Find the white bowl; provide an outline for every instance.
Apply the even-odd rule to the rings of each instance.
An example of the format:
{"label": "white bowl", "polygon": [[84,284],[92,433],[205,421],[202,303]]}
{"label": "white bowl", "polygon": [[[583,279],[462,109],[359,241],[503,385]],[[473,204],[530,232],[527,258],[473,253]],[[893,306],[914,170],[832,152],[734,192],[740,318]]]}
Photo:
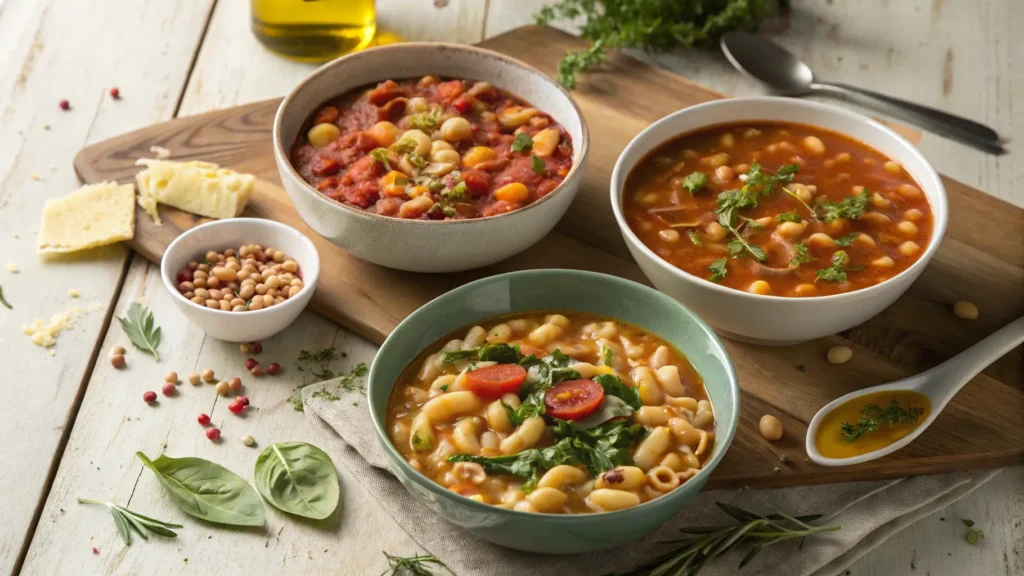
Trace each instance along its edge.
{"label": "white bowl", "polygon": [[[567,92],[539,70],[501,54],[475,47],[440,43],[400,43],[358,52],[327,63],[299,84],[282,102],[275,119],[273,133],[274,152],[282,183],[301,217],[319,234],[361,259],[392,268],[420,272],[451,272],[487,266],[523,251],[548,233],[567,210],[579,187],[588,148],[588,131],[581,113]],[[379,215],[331,200],[306,183],[291,164],[288,153],[311,114],[323,103],[349,91],[386,80],[418,77],[429,74],[486,81],[526,101],[551,116],[566,129],[573,142],[573,166],[559,187],[543,198],[516,211],[486,218],[441,221],[401,219]]]}
{"label": "white bowl", "polygon": [[[174,302],[189,321],[201,328],[211,337],[231,342],[253,342],[275,335],[289,326],[308,305],[316,288],[320,272],[320,261],[315,247],[310,239],[290,226],[271,220],[255,218],[234,218],[211,222],[192,228],[178,237],[168,246],[161,260],[161,277]],[[221,251],[228,248],[236,248],[245,244],[258,244],[281,250],[297,262],[304,287],[297,295],[271,307],[253,311],[233,312],[212,309],[198,305],[185,298],[177,289],[176,275],[190,261],[199,259],[209,250]]]}
{"label": "white bowl", "polygon": [[[781,345],[794,344],[840,332],[860,324],[882,311],[906,291],[927,265],[937,250],[947,227],[948,209],[945,189],[936,171],[914,146],[889,128],[863,115],[811,101],[785,98],[757,97],[725,99],[689,107],[657,121],[634,138],[621,154],[614,168],[611,184],[611,203],[620,230],[633,257],[656,288],[685,304],[726,337],[760,344]],[[868,145],[901,163],[921,186],[930,204],[934,221],[932,236],[925,251],[916,262],[897,276],[871,287],[837,295],[795,298],[759,295],[728,288],[685,272],[662,259],[640,241],[625,221],[622,204],[625,181],[634,166],[656,147],[680,135],[711,125],[755,120],[784,121],[815,125],[847,135]]]}

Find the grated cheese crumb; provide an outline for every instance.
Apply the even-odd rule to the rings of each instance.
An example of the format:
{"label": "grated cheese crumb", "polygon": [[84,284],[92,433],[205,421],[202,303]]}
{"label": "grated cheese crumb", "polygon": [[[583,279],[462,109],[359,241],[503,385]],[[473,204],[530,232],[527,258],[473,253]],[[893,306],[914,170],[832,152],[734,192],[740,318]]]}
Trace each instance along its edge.
{"label": "grated cheese crumb", "polygon": [[20,271],[18,267],[15,263],[9,262],[7,265],[7,270],[11,273],[17,273]]}
{"label": "grated cheese crumb", "polygon": [[56,356],[56,352],[52,349],[51,349],[49,350],[48,351],[50,356],[52,357]]}
{"label": "grated cheese crumb", "polygon": [[50,124],[47,123],[43,125],[43,128],[46,130],[50,130],[51,127]]}
{"label": "grated cheese crumb", "polygon": [[68,290],[69,295],[73,298],[78,298],[80,294],[78,290],[73,288]]}
{"label": "grated cheese crumb", "polygon": [[171,154],[170,150],[164,147],[160,146],[150,146],[150,152],[154,153],[156,158],[161,160],[165,159],[170,158]]}
{"label": "grated cheese crumb", "polygon": [[40,319],[35,319],[31,325],[23,325],[21,330],[38,346],[48,348],[56,344],[56,338],[62,332],[69,329],[73,324],[72,312],[60,312],[53,315],[47,323]]}
{"label": "grated cheese crumb", "polygon": [[94,311],[99,311],[104,310],[105,307],[101,304],[97,303],[93,302],[95,303],[90,304],[90,309]]}
{"label": "grated cheese crumb", "polygon": [[15,233],[12,233],[13,238],[18,239],[20,238],[20,233],[19,235],[16,231]]}
{"label": "grated cheese crumb", "polygon": [[33,173],[30,174],[31,179],[35,181],[39,181],[41,179],[39,175],[38,174],[33,172]]}

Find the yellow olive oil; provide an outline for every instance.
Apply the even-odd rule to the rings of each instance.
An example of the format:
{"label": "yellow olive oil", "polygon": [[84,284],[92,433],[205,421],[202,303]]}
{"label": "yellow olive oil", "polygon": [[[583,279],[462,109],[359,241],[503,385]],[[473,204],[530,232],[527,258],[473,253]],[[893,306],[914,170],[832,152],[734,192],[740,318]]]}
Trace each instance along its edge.
{"label": "yellow olive oil", "polygon": [[254,35],[268,48],[289,58],[307,62],[324,62],[349,52],[365,48],[372,40],[376,31],[376,20],[374,0],[251,0],[251,24]]}
{"label": "yellow olive oil", "polygon": [[[845,402],[827,414],[816,430],[815,445],[821,455],[831,458],[848,458],[870,453],[890,445],[907,436],[928,418],[931,409],[929,397],[913,390],[892,390],[863,395]],[[913,421],[894,423],[887,421],[880,422],[876,430],[863,433],[851,442],[849,434],[844,435],[843,424],[857,425],[862,419],[865,406],[874,405],[884,409],[892,405],[894,399],[902,410],[921,409],[920,413]]]}

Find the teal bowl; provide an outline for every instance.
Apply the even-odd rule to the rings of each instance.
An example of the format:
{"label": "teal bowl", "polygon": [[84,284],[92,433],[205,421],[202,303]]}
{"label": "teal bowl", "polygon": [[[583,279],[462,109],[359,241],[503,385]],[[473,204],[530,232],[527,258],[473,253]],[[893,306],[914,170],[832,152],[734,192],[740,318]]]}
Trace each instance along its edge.
{"label": "teal bowl", "polygon": [[[368,379],[369,404],[378,440],[390,459],[392,471],[414,497],[443,517],[479,537],[502,546],[536,553],[571,554],[612,547],[644,536],[670,519],[698,494],[732,442],[739,421],[740,395],[735,371],[719,339],[705,323],[676,300],[641,284],[608,275],[572,270],[528,270],[499,275],[472,282],[440,296],[411,314],[391,333],[375,357]],[[412,468],[388,439],[385,429],[387,398],[404,369],[424,350],[453,331],[496,316],[535,310],[585,312],[614,318],[639,326],[663,338],[685,354],[704,380],[717,422],[716,439],[711,456],[698,474],[671,493],[628,509],[603,513],[564,515],[517,512],[477,502],[448,490]]]}

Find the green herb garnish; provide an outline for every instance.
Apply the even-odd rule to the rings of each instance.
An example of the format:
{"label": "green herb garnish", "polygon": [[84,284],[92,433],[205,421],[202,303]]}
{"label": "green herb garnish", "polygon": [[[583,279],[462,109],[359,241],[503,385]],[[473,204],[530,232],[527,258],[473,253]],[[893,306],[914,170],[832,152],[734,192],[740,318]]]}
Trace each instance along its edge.
{"label": "green herb garnish", "polygon": [[440,386],[440,390],[443,392],[447,392],[449,385],[447,384],[443,384],[445,385]]}
{"label": "green herb garnish", "polygon": [[415,153],[410,153],[408,156],[410,162],[415,168],[422,169],[428,162],[427,158]]}
{"label": "green herb garnish", "polygon": [[105,506],[110,511],[119,534],[127,546],[132,544],[132,532],[137,533],[143,540],[148,540],[151,533],[174,538],[178,535],[171,529],[179,529],[184,526],[154,519],[135,512],[111,502],[102,502],[78,497],[79,503]]}
{"label": "green herb garnish", "polygon": [[411,557],[400,557],[391,555],[386,552],[382,552],[388,559],[389,567],[379,576],[433,576],[433,573],[427,568],[427,564],[447,568],[442,562],[432,555],[415,555]]}
{"label": "green herb garnish", "polygon": [[700,238],[699,233],[695,230],[690,229],[687,234],[690,240],[695,246],[700,247],[704,245]]}
{"label": "green herb garnish", "polygon": [[770,15],[776,2],[772,0],[647,0],[640,2],[633,0],[561,0],[539,10],[535,16],[538,24],[547,25],[559,21],[583,21],[579,34],[593,43],[588,49],[581,51],[568,51],[558,64],[557,80],[568,89],[576,88],[576,74],[590,70],[607,60],[606,51],[630,48],[641,48],[649,52],[666,52],[677,48],[714,44],[723,33],[734,30],[754,31],[763,20]]}
{"label": "green herb garnish", "polygon": [[123,330],[133,344],[138,348],[154,356],[155,360],[159,362],[159,355],[157,351],[161,336],[161,329],[154,326],[154,320],[151,312],[139,302],[132,302],[125,318],[118,318]]}
{"label": "green herb garnish", "polygon": [[695,171],[683,179],[682,186],[688,190],[692,196],[707,186],[708,181],[706,175],[698,171]]}
{"label": "green herb garnish", "polygon": [[777,218],[778,222],[793,222],[798,223],[802,222],[801,216],[795,212],[785,212],[778,215]]}
{"label": "green herb garnish", "polygon": [[871,193],[863,189],[860,193],[854,196],[848,196],[839,202],[835,202],[825,201],[821,203],[817,207],[821,214],[821,218],[826,222],[830,222],[842,218],[857,219],[861,217],[866,210],[871,198]]}
{"label": "green herb garnish", "polygon": [[400,154],[406,154],[414,152],[418,146],[418,142],[414,139],[410,137],[405,137],[393,144],[390,149]]}
{"label": "green herb garnish", "polygon": [[727,262],[727,258],[723,257],[711,263],[707,268],[712,273],[708,280],[716,282],[724,279],[728,271],[726,266]]}
{"label": "green herb garnish", "polygon": [[526,133],[521,132],[516,134],[515,138],[511,146],[511,152],[523,152],[532,150],[533,144],[532,138]]}
{"label": "green herb garnish", "polygon": [[432,111],[415,114],[408,117],[408,123],[411,128],[418,129],[429,134],[433,129],[437,127],[440,122],[440,115],[439,111]]}
{"label": "green herb garnish", "polygon": [[797,242],[793,244],[795,254],[793,259],[790,261],[789,266],[794,267],[800,266],[801,264],[810,262],[816,260],[814,257],[809,254],[806,246],[802,242]]}
{"label": "green herb garnish", "polygon": [[546,167],[545,162],[541,159],[535,155],[531,155],[531,167],[534,172],[540,175],[544,174]]}
{"label": "green herb garnish", "polygon": [[390,172],[392,169],[387,157],[387,149],[378,147],[370,151],[369,155],[372,162],[380,165]]}
{"label": "green herb garnish", "polygon": [[980,540],[984,538],[984,531],[973,528],[975,524],[973,520],[965,519],[961,519],[962,523],[967,529],[965,536],[966,541],[972,545],[976,545]]}
{"label": "green herb garnish", "polygon": [[602,363],[606,366],[611,366],[613,356],[613,352],[611,348],[606,346],[602,346],[601,351]]}
{"label": "green herb garnish", "polygon": [[834,239],[836,244],[841,247],[848,247],[860,236],[860,232],[855,232],[845,236]]}
{"label": "green herb garnish", "polygon": [[[736,237],[734,242],[738,242],[742,249],[757,261],[763,262],[767,256],[762,248],[750,244],[738,231],[738,226],[741,221],[751,222],[738,214],[738,210],[757,207],[759,197],[771,195],[781,184],[791,182],[800,165],[792,164],[783,166],[774,174],[764,171],[759,163],[752,163],[746,175],[746,181],[742,188],[725,191],[718,195],[716,211],[719,215],[719,223]],[[740,252],[733,252],[734,257]]]}
{"label": "green herb garnish", "polygon": [[839,250],[833,254],[832,263],[829,267],[817,270],[817,277],[822,280],[837,283],[845,282],[847,279],[847,272],[849,271],[846,266],[849,262],[849,256],[845,251]]}
{"label": "green herb garnish", "polygon": [[724,553],[741,545],[751,543],[752,547],[739,563],[738,569],[743,568],[764,548],[786,540],[798,539],[801,547],[806,537],[840,530],[840,525],[824,526],[812,526],[808,523],[821,518],[820,514],[794,517],[783,513],[779,513],[763,516],[717,501],[716,505],[724,512],[739,522],[739,524],[688,528],[680,528],[683,538],[669,541],[677,547],[648,563],[620,576],[696,576],[704,566]]}
{"label": "green herb garnish", "polygon": [[850,443],[854,442],[866,434],[876,431],[882,424],[887,423],[894,425],[915,423],[924,413],[924,409],[919,407],[910,407],[904,408],[899,405],[899,400],[893,398],[888,407],[883,408],[875,404],[866,404],[861,410],[861,419],[855,424],[851,424],[845,421],[841,423],[841,433],[844,440]]}
{"label": "green herb garnish", "polygon": [[1,286],[0,289],[0,303],[4,306],[9,309],[13,309],[13,308],[10,303],[6,300],[3,294],[3,290]]}

